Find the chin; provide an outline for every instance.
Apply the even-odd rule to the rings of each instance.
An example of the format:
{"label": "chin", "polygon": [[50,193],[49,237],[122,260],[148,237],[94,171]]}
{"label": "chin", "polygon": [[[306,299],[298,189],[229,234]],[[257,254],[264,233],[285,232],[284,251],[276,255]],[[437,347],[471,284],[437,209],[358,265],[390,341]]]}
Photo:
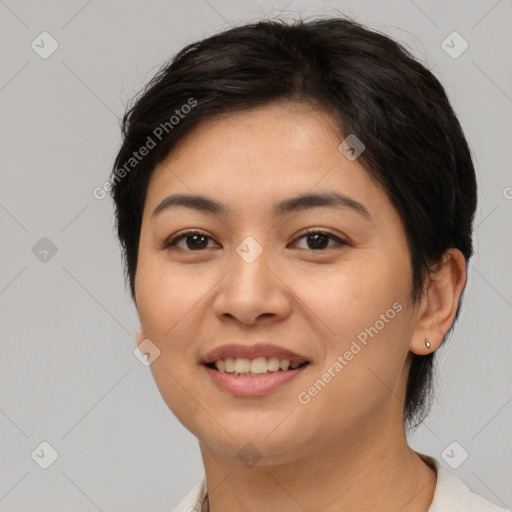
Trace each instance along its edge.
{"label": "chin", "polygon": [[[206,425],[187,426],[192,433],[210,450],[221,456],[231,459],[239,459],[243,464],[245,459],[254,460],[258,459],[258,465],[273,466],[292,462],[303,458],[309,450],[305,450],[306,446],[311,446],[311,453],[314,453],[312,437],[318,438],[318,434],[308,436],[304,428],[294,422],[288,423],[290,419],[283,420],[289,412],[281,414],[267,414],[268,421],[262,421],[260,413],[248,414],[245,419],[241,419],[238,412],[239,421],[236,423],[224,422],[222,418],[217,419],[226,428],[227,432],[215,422],[210,422]],[[256,416],[260,416],[259,421],[255,421]]]}

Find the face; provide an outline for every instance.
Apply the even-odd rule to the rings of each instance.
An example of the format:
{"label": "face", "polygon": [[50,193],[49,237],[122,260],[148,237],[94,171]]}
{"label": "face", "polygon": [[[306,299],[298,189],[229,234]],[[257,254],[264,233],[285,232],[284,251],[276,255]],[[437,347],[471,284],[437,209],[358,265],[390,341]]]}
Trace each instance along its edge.
{"label": "face", "polygon": [[[150,367],[161,394],[175,416],[213,453],[232,458],[248,442],[253,443],[271,465],[316,454],[326,446],[332,449],[388,422],[401,422],[410,339],[416,324],[417,310],[410,300],[412,273],[404,228],[384,191],[379,188],[357,160],[350,161],[339,149],[342,138],[329,114],[301,104],[277,104],[199,124],[154,171],[147,192],[142,222],[135,288],[137,307],[144,335],[161,351]],[[167,199],[176,195],[203,196],[213,202],[202,201]],[[251,375],[233,375],[211,367],[217,365],[222,369]]]}

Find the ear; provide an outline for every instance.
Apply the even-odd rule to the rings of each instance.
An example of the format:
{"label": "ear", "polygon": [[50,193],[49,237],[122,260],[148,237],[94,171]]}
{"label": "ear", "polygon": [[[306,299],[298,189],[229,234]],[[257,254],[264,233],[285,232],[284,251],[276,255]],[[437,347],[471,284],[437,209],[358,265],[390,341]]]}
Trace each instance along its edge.
{"label": "ear", "polygon": [[[410,351],[415,354],[425,355],[434,351],[439,347],[446,333],[450,329],[456,314],[460,298],[466,283],[466,261],[462,253],[457,249],[451,248],[445,252],[441,261],[433,272],[428,276],[424,292],[421,298],[417,313],[417,321],[410,345]],[[427,347],[426,338],[430,343],[430,348]]]}

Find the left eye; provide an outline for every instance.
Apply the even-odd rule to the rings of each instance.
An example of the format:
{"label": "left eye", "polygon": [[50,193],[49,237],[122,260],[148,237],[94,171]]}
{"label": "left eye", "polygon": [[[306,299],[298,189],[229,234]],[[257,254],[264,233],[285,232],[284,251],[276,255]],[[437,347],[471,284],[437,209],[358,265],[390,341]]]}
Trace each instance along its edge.
{"label": "left eye", "polygon": [[329,239],[335,241],[339,245],[348,245],[343,240],[336,236],[328,232],[320,231],[311,231],[302,235],[295,240],[306,239],[306,244],[311,245],[305,249],[319,250],[326,249],[331,247],[336,244],[329,245]]}

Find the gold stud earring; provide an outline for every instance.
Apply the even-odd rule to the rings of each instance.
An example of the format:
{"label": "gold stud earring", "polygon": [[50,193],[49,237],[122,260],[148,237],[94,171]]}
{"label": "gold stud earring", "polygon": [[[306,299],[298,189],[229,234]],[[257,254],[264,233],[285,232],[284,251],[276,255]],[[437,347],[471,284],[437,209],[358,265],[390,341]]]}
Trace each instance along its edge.
{"label": "gold stud earring", "polygon": [[425,345],[427,349],[430,349],[431,347],[431,342],[427,339],[429,338],[425,338]]}

